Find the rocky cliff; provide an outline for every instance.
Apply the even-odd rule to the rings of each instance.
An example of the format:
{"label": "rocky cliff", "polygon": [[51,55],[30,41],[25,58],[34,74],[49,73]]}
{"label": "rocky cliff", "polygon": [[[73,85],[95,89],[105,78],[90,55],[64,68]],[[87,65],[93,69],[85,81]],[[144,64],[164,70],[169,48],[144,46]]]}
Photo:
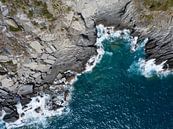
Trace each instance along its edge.
{"label": "rocky cliff", "polygon": [[[126,28],[131,29],[131,35],[138,36],[140,40],[148,36],[149,40],[145,47],[146,55],[146,60],[155,58],[157,64],[161,63],[166,60],[165,69],[173,69],[173,44],[172,46],[173,38],[172,34],[173,30],[172,26],[173,22],[172,20],[173,16],[172,10],[173,4],[171,0],[161,2],[158,0],[120,0],[62,0],[1,0],[0,5],[1,10],[0,17],[1,17],[0,24],[0,76],[0,111],[4,110],[6,114],[3,120],[7,122],[11,122],[15,121],[20,117],[15,106],[20,101],[24,107],[28,103],[29,103],[32,97],[45,93],[51,95],[52,98],[50,102],[52,106],[52,110],[62,107],[68,93],[70,86],[70,80],[72,80],[76,74],[83,71],[87,62],[92,56],[97,54],[95,45],[96,39],[96,33],[95,26],[100,23],[109,26],[115,26],[116,30]],[[64,96],[63,100],[56,99],[57,95]]]}

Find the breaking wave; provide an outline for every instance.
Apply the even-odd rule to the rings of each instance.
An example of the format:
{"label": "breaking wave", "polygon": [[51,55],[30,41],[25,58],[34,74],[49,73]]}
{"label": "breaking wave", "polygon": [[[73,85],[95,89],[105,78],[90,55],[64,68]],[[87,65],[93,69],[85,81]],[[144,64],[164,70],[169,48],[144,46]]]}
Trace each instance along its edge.
{"label": "breaking wave", "polygon": [[46,119],[46,117],[54,116],[56,115],[60,115],[64,113],[64,107],[62,108],[57,109],[56,111],[50,110],[49,111],[49,106],[48,104],[50,100],[50,96],[48,95],[42,95],[44,96],[40,96],[34,97],[32,98],[31,102],[24,107],[20,103],[16,105],[17,109],[17,113],[18,112],[20,117],[19,118],[16,122],[12,123],[6,123],[6,125],[7,129],[15,128],[20,127],[26,125],[31,125],[37,123],[42,123],[40,124],[45,125]]}
{"label": "breaking wave", "polygon": [[130,66],[129,71],[135,73],[142,75],[147,78],[150,78],[154,76],[160,77],[160,78],[168,76],[170,73],[171,75],[171,71],[169,70],[164,70],[163,67],[166,62],[167,61],[165,61],[158,65],[155,64],[155,59],[151,59],[147,61],[141,58],[136,62],[135,62]]}
{"label": "breaking wave", "polygon": [[[147,61],[144,59],[145,53],[144,54],[145,45],[148,41],[148,37],[143,40],[139,42],[137,36],[134,37],[130,35],[130,31],[126,29],[122,30],[115,31],[115,28],[113,27],[105,27],[102,25],[98,25],[97,28],[97,34],[98,38],[97,39],[97,43],[102,45],[103,47],[103,44],[102,44],[104,40],[108,40],[109,42],[113,42],[116,38],[126,40],[129,44],[130,49],[133,54],[134,52],[134,55],[136,58],[128,70],[128,71],[139,74],[147,78],[149,78],[155,76],[161,77],[165,77],[170,74],[171,74],[171,71],[169,70],[164,70],[163,67],[166,62],[167,61],[165,61],[158,65],[156,65],[155,60],[156,59],[151,59]],[[112,54],[113,53],[105,51],[102,55],[105,53],[105,54],[112,55]]]}

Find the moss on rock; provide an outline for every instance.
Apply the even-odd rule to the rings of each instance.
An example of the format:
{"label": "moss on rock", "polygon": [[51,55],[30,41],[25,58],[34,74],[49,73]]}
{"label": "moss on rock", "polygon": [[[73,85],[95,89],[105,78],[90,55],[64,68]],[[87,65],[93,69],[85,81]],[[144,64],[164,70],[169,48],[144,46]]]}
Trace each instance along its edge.
{"label": "moss on rock", "polygon": [[152,11],[166,11],[170,10],[173,6],[173,0],[144,0],[144,4],[146,7]]}

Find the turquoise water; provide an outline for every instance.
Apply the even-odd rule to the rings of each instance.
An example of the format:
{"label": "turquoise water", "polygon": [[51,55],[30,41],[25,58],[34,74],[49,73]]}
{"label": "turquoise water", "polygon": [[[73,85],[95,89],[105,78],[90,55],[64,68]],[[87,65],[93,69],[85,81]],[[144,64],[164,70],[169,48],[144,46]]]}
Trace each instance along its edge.
{"label": "turquoise water", "polygon": [[135,61],[144,56],[142,49],[137,51],[133,53],[130,50],[129,41],[117,38],[110,41],[107,40],[103,42],[105,51],[106,51],[100,63],[94,68],[92,72],[84,74],[78,77],[78,81],[74,85],[74,90],[72,94],[72,99],[69,105],[70,112],[64,115],[55,117],[49,119],[45,125],[25,127],[19,129],[33,129],[37,128],[56,129],[173,129],[173,76],[169,76],[161,78],[157,77],[156,75],[149,78],[145,77],[138,72],[136,68],[132,67]]}

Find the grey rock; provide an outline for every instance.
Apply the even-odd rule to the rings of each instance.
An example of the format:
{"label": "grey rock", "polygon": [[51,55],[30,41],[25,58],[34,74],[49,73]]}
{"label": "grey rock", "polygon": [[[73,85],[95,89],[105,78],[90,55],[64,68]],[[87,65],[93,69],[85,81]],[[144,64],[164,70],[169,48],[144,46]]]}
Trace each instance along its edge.
{"label": "grey rock", "polygon": [[[49,66],[44,64],[39,64],[35,62],[31,62],[33,63],[25,64],[23,66],[32,70],[43,72],[47,72],[49,70]],[[49,63],[49,60],[48,61]],[[51,62],[51,61],[50,60],[50,62]],[[33,72],[33,74],[34,74],[34,73]]]}
{"label": "grey rock", "polygon": [[55,61],[50,59],[44,60],[44,62],[48,64],[52,64],[51,65],[55,63]]}
{"label": "grey rock", "polygon": [[5,68],[0,66],[0,75],[4,75],[8,73],[8,72]]}
{"label": "grey rock", "polygon": [[2,87],[4,87],[11,88],[9,87],[13,86],[14,83],[12,79],[8,78],[10,79],[7,78],[5,78],[1,80]]}
{"label": "grey rock", "polygon": [[56,60],[56,58],[55,57],[50,55],[51,56],[46,57],[50,60]]}
{"label": "grey rock", "polygon": [[4,96],[5,94],[5,96],[8,95],[8,92],[2,89],[0,89],[0,94]]}
{"label": "grey rock", "polygon": [[35,62],[30,62],[32,63],[24,64],[23,65],[23,66],[31,69],[34,70],[38,67],[38,64]]}
{"label": "grey rock", "polygon": [[2,117],[3,113],[0,109],[0,117]]}
{"label": "grey rock", "polygon": [[60,73],[58,73],[57,77],[58,81],[60,79],[62,79],[63,75]]}
{"label": "grey rock", "polygon": [[21,85],[19,88],[17,93],[20,95],[25,95],[34,93],[33,92],[33,88],[34,86],[30,84],[28,85]]}
{"label": "grey rock", "polygon": [[42,49],[44,48],[38,41],[34,41],[30,43],[31,48],[33,49],[38,53],[42,53],[43,52]]}
{"label": "grey rock", "polygon": [[0,55],[0,62],[6,62],[10,61],[10,58],[7,56]]}
{"label": "grey rock", "polygon": [[1,6],[1,11],[3,16],[7,16],[9,12],[8,8],[6,7],[8,6]]}
{"label": "grey rock", "polygon": [[4,121],[9,123],[10,122],[15,122],[18,118],[19,120],[19,113],[18,115],[17,111],[13,111],[12,113],[8,114],[6,114],[3,118]]}
{"label": "grey rock", "polygon": [[9,114],[13,112],[13,110],[7,107],[3,107],[3,109],[5,112],[5,113]]}
{"label": "grey rock", "polygon": [[40,72],[33,74],[32,77],[37,78],[42,75],[41,74]]}
{"label": "grey rock", "polygon": [[52,51],[51,48],[48,47],[44,50],[46,50],[46,52],[50,54],[53,53],[53,49]]}
{"label": "grey rock", "polygon": [[19,27],[15,20],[11,18],[9,18],[5,20],[6,24],[14,28],[18,29]]}
{"label": "grey rock", "polygon": [[46,60],[48,58],[49,54],[42,53],[44,54],[41,56],[41,59]]}

